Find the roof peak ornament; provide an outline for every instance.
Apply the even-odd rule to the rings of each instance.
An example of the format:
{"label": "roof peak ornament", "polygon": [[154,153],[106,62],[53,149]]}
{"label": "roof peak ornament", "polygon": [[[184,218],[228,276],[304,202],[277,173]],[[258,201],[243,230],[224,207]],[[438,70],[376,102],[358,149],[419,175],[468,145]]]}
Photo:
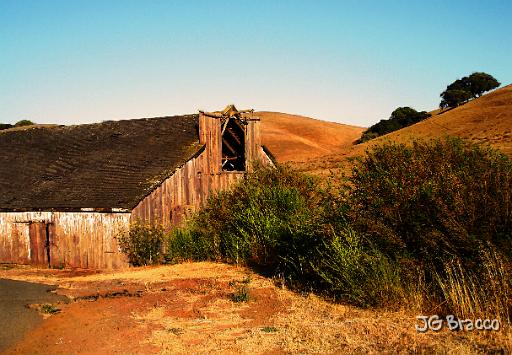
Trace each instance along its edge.
{"label": "roof peak ornament", "polygon": [[222,111],[206,112],[199,109],[199,112],[207,116],[211,117],[224,119],[235,118],[242,120],[251,120],[255,109],[251,109],[239,110],[237,109],[234,104],[228,104]]}

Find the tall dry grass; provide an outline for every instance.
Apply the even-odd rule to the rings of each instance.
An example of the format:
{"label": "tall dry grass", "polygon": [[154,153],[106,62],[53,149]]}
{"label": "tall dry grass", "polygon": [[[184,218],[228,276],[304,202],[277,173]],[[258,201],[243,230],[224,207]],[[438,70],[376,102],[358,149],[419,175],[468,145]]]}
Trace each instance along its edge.
{"label": "tall dry grass", "polygon": [[481,264],[477,266],[472,265],[458,258],[444,263],[442,272],[435,273],[437,283],[441,289],[444,301],[442,307],[446,313],[450,313],[465,319],[499,319],[503,323],[510,323],[511,290],[511,276],[502,257],[491,245],[481,249]]}

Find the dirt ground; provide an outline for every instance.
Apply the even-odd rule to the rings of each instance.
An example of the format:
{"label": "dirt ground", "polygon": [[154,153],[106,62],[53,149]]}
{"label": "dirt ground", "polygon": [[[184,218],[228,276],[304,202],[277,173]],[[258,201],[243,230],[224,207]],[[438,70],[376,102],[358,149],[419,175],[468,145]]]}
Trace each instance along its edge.
{"label": "dirt ground", "polygon": [[347,353],[414,352],[474,353],[512,350],[512,338],[509,328],[502,328],[497,332],[484,331],[476,332],[442,330],[438,332],[417,333],[415,327],[417,314],[406,310],[395,312],[376,310],[365,310],[345,305],[331,303],[313,295],[300,295],[278,285],[276,281],[259,275],[246,268],[214,263],[186,263],[178,265],[131,269],[114,272],[97,272],[81,270],[54,270],[17,267],[0,271],[0,278],[4,278],[58,285],[57,293],[69,297],[71,302],[54,304],[61,312],[47,317],[39,326],[28,333],[23,340],[5,353],[14,354],[161,353],[227,353]]}

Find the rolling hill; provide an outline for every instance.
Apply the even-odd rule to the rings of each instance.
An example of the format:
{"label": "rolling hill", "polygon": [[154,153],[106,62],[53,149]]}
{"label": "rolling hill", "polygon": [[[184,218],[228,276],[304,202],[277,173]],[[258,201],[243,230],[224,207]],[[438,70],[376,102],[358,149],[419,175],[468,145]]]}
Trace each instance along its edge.
{"label": "rolling hill", "polygon": [[512,156],[512,85],[507,85],[457,108],[443,111],[435,110],[430,118],[418,123],[358,145],[347,146],[339,152],[324,155],[321,159],[310,160],[294,163],[300,170],[307,171],[321,175],[333,169],[347,169],[347,159],[363,154],[365,150],[387,141],[393,141],[401,143],[406,143],[417,140],[441,138],[447,136],[455,136],[470,140],[476,143],[488,144],[509,156]]}
{"label": "rolling hill", "polygon": [[353,145],[354,142],[366,128],[318,120],[302,116],[275,112],[257,112],[256,114],[261,120],[262,140],[264,145],[268,147],[277,160],[281,162],[294,162],[305,161],[309,159],[316,159],[330,154],[334,154],[342,152]]}
{"label": "rolling hill", "polygon": [[508,85],[457,108],[439,113],[424,121],[397,131],[390,134],[388,138],[401,142],[406,142],[416,138],[433,138],[451,135],[469,139],[475,142],[487,143],[510,156],[512,155],[512,85]]}

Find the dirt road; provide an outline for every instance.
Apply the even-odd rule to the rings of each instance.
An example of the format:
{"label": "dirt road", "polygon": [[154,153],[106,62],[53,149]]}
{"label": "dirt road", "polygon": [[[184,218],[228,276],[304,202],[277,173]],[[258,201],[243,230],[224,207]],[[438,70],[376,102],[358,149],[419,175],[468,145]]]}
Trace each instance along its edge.
{"label": "dirt road", "polygon": [[41,323],[43,319],[36,309],[29,309],[26,305],[31,304],[54,303],[67,300],[68,298],[49,292],[57,288],[53,286],[26,282],[0,279],[0,317],[2,324],[2,330],[0,333],[0,353],[11,345],[22,339],[27,332]]}

